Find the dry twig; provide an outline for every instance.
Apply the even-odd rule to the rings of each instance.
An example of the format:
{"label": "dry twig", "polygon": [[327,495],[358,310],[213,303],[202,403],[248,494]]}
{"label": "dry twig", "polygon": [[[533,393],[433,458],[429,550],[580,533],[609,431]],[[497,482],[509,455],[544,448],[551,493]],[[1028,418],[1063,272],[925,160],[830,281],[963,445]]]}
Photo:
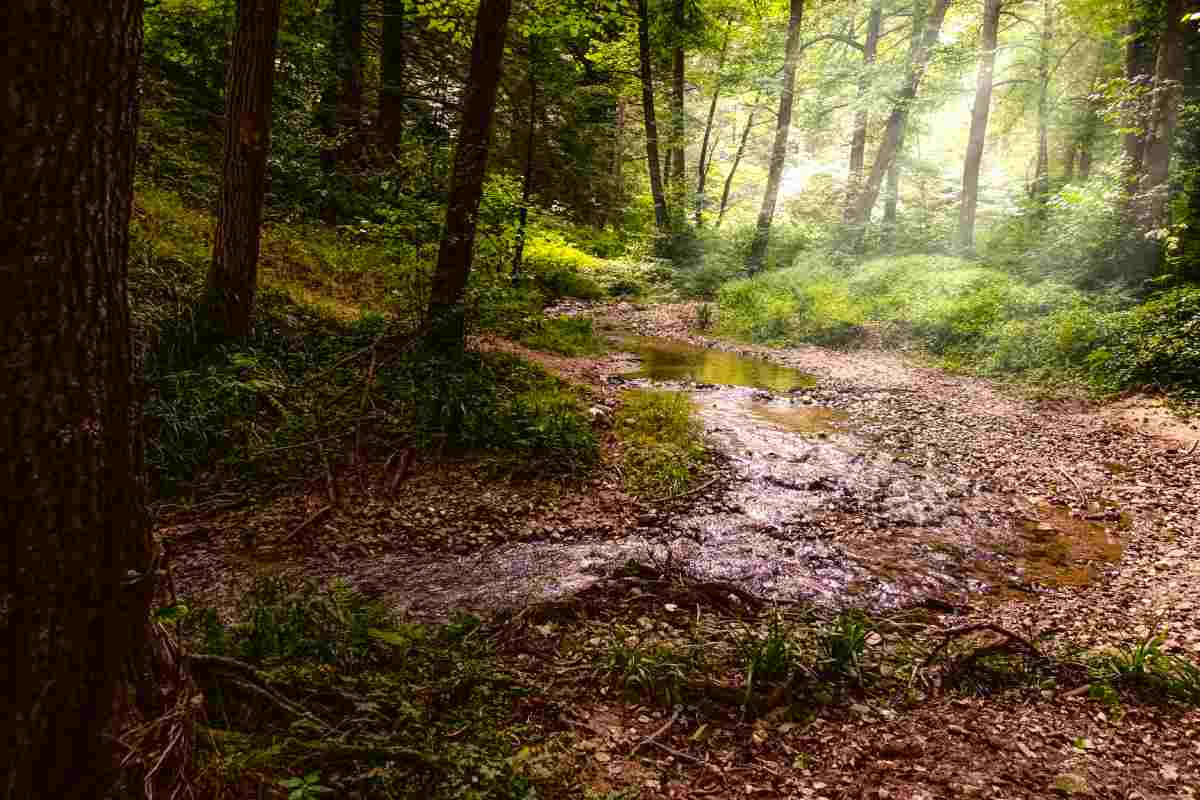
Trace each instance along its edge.
{"label": "dry twig", "polygon": [[298,534],[310,525],[318,520],[332,510],[333,505],[325,505],[312,514],[308,517],[284,537],[279,544],[285,544],[289,542]]}
{"label": "dry twig", "polygon": [[928,656],[922,664],[922,668],[928,667],[942,650],[954,639],[968,634],[986,630],[1002,635],[1009,641],[1018,643],[1034,656],[1040,658],[1041,654],[1037,647],[1029,640],[1002,627],[993,623],[983,622],[954,628],[943,632],[943,639]]}

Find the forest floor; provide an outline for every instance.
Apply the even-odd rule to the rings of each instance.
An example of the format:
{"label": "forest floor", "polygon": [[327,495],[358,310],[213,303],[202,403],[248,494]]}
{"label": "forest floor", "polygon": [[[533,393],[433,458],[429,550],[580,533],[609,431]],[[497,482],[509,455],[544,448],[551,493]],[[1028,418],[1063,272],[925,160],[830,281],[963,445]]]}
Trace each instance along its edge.
{"label": "forest floor", "polygon": [[[625,495],[612,465],[582,480],[511,480],[471,462],[416,464],[394,494],[381,464],[341,468],[337,506],[305,525],[326,502],[324,481],[256,508],[163,515],[158,535],[168,544],[177,591],[225,607],[262,571],[348,579],[416,619],[443,619],[453,610],[539,612],[521,628],[520,644],[499,649],[508,668],[539,685],[546,728],[573,742],[554,757],[597,797],[1093,797],[1194,798],[1200,793],[1200,711],[1137,702],[1103,703],[1088,697],[1085,680],[988,694],[944,690],[914,668],[901,703],[860,690],[801,719],[776,713],[708,715],[612,691],[580,665],[602,619],[610,630],[655,631],[694,604],[697,623],[708,586],[716,626],[732,627],[749,606],[810,607],[823,615],[852,606],[894,620],[917,608],[929,642],[947,630],[987,622],[1044,648],[1129,646],[1163,632],[1162,651],[1200,659],[1200,432],[1145,398],[1104,406],[1081,401],[1026,399],[982,379],[945,373],[888,351],[747,347],[694,332],[695,307],[621,305],[573,311],[595,314],[601,329],[673,340],[796,368],[813,380],[780,391],[702,383],[667,383],[692,393],[715,453],[713,471],[686,498],[639,500]],[[648,383],[628,376],[639,360],[619,352],[593,358],[563,358],[491,340],[482,346],[515,350],[591,390],[596,417],[607,420],[625,387]],[[637,578],[652,566],[663,579]]]}

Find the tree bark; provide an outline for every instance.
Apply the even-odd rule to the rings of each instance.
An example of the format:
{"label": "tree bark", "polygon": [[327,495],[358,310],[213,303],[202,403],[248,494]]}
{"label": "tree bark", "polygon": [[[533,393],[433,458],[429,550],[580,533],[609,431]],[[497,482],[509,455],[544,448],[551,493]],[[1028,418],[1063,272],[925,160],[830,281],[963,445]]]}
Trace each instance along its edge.
{"label": "tree bark", "polygon": [[686,131],[685,114],[685,52],[680,42],[685,24],[685,0],[674,0],[673,11],[674,36],[676,40],[672,53],[672,93],[671,97],[672,117],[672,130],[671,157],[676,186],[674,191],[681,217],[686,213],[684,200],[686,175],[685,162]]}
{"label": "tree bark", "polygon": [[958,227],[958,245],[966,253],[974,251],[974,237],[980,172],[985,145],[994,79],[994,70],[1002,0],[984,0],[977,86],[966,153],[964,161],[963,184]]}
{"label": "tree bark", "polygon": [[[719,208],[718,217],[715,227],[719,228],[727,208],[732,183],[737,169],[744,154],[749,135],[754,123],[756,108],[751,108],[741,138],[728,174],[725,181]],[[757,97],[755,102],[757,106]]]}
{"label": "tree bark", "polygon": [[1154,48],[1144,24],[1136,20],[1128,23],[1126,30],[1128,40],[1125,47],[1125,78],[1134,95],[1123,123],[1127,130],[1122,139],[1123,163],[1123,180],[1128,196],[1134,194],[1142,174],[1145,140],[1146,115],[1148,104],[1144,93],[1147,89],[1154,69]]}
{"label": "tree bark", "polygon": [[0,271],[4,289],[0,309],[1,408],[0,475],[5,494],[0,520],[5,542],[0,551],[0,629],[3,732],[0,736],[0,796],[14,800],[41,798],[89,799],[108,796],[114,780],[114,707],[124,701],[125,664],[142,662],[153,578],[149,519],[145,508],[141,429],[127,293],[128,228],[131,212],[138,82],[142,48],[141,0],[13,0],[0,11],[4,45],[0,50],[0,164]]}
{"label": "tree bark", "polygon": [[383,15],[380,46],[381,87],[377,122],[380,144],[387,151],[394,151],[398,145],[402,134],[405,110],[404,87],[407,55],[405,37],[405,0],[382,0]]}
{"label": "tree bark", "polygon": [[1155,84],[1144,148],[1144,177],[1139,188],[1141,194],[1145,199],[1144,230],[1167,225],[1167,192],[1172,150],[1179,116],[1187,58],[1185,47],[1185,24],[1182,19],[1188,9],[1186,0],[1167,0],[1165,26],[1158,46],[1155,67]]}
{"label": "tree bark", "polygon": [[462,350],[465,336],[463,302],[471,268],[478,210],[486,172],[491,128],[498,84],[500,80],[507,26],[511,8],[511,0],[480,0],[472,44],[470,70],[461,113],[461,121],[449,194],[447,212],[431,294],[428,317],[432,325],[429,341],[436,348],[453,352]]}
{"label": "tree bark", "polygon": [[216,332],[227,337],[249,336],[252,327],[262,215],[265,195],[272,112],[272,92],[274,77],[274,56],[280,16],[280,0],[239,0],[237,25],[227,76],[222,187],[206,294],[207,315]]}
{"label": "tree bark", "polygon": [[698,163],[697,190],[696,196],[695,223],[698,227],[703,225],[703,218],[706,184],[711,158],[709,151],[709,144],[722,84],[722,75],[729,43],[731,26],[727,24],[718,60],[716,79],[706,121]]}
{"label": "tree bark", "polygon": [[[912,57],[900,95],[890,115],[868,179],[855,201],[850,223],[863,229],[869,219],[870,213],[877,200],[884,176],[896,158],[911,105],[915,99],[951,0],[936,0],[933,9],[925,21],[924,34]],[[924,0],[917,0],[916,5],[924,9]]]}
{"label": "tree bark", "polygon": [[640,74],[647,163],[655,214],[656,228],[661,236],[669,233],[670,224],[660,165],[650,46],[647,0],[637,0]]}
{"label": "tree bark", "polygon": [[856,111],[849,158],[849,171],[847,185],[847,209],[852,208],[855,197],[861,184],[865,161],[865,152],[869,119],[869,112],[866,104],[871,82],[871,71],[875,64],[882,19],[882,0],[872,0],[863,51],[863,70],[858,82],[858,107]]}
{"label": "tree bark", "polygon": [[767,184],[747,264],[747,272],[752,275],[763,269],[770,233],[770,229],[776,206],[779,187],[786,160],[787,144],[793,107],[794,86],[800,51],[799,39],[803,13],[804,0],[790,0],[790,12],[783,71],[783,82],[775,138],[769,165]]}
{"label": "tree bark", "polygon": [[534,63],[534,44],[531,36],[528,69],[529,99],[526,145],[522,192],[522,201],[519,213],[518,226],[512,271],[512,279],[514,284],[519,280],[522,263],[528,213],[531,199],[533,175],[535,129],[536,131],[537,87]]}

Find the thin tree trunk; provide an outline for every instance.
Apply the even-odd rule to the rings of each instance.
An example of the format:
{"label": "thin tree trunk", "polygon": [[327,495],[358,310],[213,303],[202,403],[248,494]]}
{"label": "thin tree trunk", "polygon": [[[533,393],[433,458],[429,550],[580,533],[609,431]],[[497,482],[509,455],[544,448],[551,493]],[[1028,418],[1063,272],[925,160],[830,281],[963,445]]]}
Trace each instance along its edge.
{"label": "thin tree trunk", "polygon": [[640,74],[642,89],[642,100],[648,170],[655,213],[656,227],[660,235],[669,233],[670,224],[660,165],[657,128],[654,100],[654,90],[649,39],[649,26],[647,13],[647,0],[637,0]]}
{"label": "thin tree trunk", "polygon": [[869,112],[866,104],[871,82],[871,72],[875,63],[882,22],[882,0],[872,0],[868,21],[863,53],[863,70],[858,82],[858,107],[855,116],[849,159],[849,171],[847,185],[847,209],[852,208],[857,193],[861,184],[865,162],[865,152],[869,119]]}
{"label": "thin tree trunk", "polygon": [[680,41],[685,23],[685,0],[674,0],[673,9],[673,21],[676,44],[672,52],[672,135],[671,150],[672,170],[676,184],[674,191],[681,217],[686,213],[684,200],[686,175],[685,162],[686,133],[685,128],[685,53]]}
{"label": "thin tree trunk", "polygon": [[353,161],[361,150],[362,133],[363,85],[363,0],[341,0],[344,16],[342,20],[344,49],[338,96],[337,123],[346,140],[339,151],[339,160],[343,162]]}
{"label": "thin tree trunk", "polygon": [[534,144],[536,125],[537,84],[534,72],[533,41],[531,36],[528,73],[529,101],[525,160],[523,176],[522,199],[519,215],[515,249],[512,271],[512,279],[515,285],[520,279],[528,213],[531,198],[534,155]]}
{"label": "thin tree trunk", "polygon": [[769,164],[767,184],[747,264],[747,272],[752,275],[763,268],[780,184],[786,160],[787,144],[793,107],[794,86],[800,51],[799,40],[804,4],[803,0],[790,0],[790,12],[783,71],[783,80],[775,139]]}
{"label": "thin tree trunk", "polygon": [[698,227],[703,225],[703,214],[705,202],[706,181],[711,157],[709,150],[709,144],[722,84],[722,75],[729,43],[731,26],[727,24],[718,60],[716,77],[713,93],[708,112],[698,162],[698,170],[695,217],[695,223]]}
{"label": "thin tree trunk", "polygon": [[380,54],[381,86],[379,102],[378,125],[380,143],[386,151],[393,151],[398,146],[403,130],[405,108],[404,87],[407,55],[405,37],[405,0],[382,0],[383,21],[380,42]]}
{"label": "thin tree trunk", "polygon": [[142,51],[141,0],[43,0],[5,3],[0,18],[6,46],[0,49],[0,105],[4,135],[0,139],[0,272],[4,289],[0,307],[0,360],[5,364],[0,389],[0,474],[5,496],[0,508],[4,544],[0,551],[0,688],[3,723],[0,750],[0,797],[84,800],[109,796],[114,781],[116,708],[126,702],[127,664],[145,661],[148,614],[154,587],[149,519],[145,509],[141,423],[127,293],[128,228],[131,214],[139,69]]}
{"label": "thin tree trunk", "polygon": [[627,113],[625,98],[619,94],[616,98],[616,108],[615,112],[616,118],[610,174],[614,186],[619,195],[622,179],[623,154]]}
{"label": "thin tree trunk", "polygon": [[497,88],[500,80],[507,26],[511,8],[511,0],[481,0],[478,8],[472,46],[469,76],[462,107],[460,128],[443,232],[436,269],[433,279],[428,317],[432,324],[429,340],[434,347],[453,352],[461,351],[465,337],[463,303],[471,268],[478,210],[485,176]]}
{"label": "thin tree trunk", "polygon": [[[936,0],[934,7],[926,20],[924,36],[911,61],[900,96],[888,119],[884,133],[867,181],[856,199],[851,217],[851,223],[861,228],[867,223],[871,211],[877,200],[884,176],[896,158],[911,105],[914,101],[951,0]],[[924,6],[923,0],[918,0],[917,5]]]}
{"label": "thin tree trunk", "polygon": [[999,19],[1003,0],[984,0],[984,5],[977,84],[966,153],[964,161],[963,184],[958,227],[958,243],[963,252],[973,252],[976,215],[978,200],[979,178],[986,138],[994,79],[994,69],[998,36]]}
{"label": "thin tree trunk", "polygon": [[1034,178],[1031,188],[1031,196],[1038,204],[1038,216],[1043,217],[1045,213],[1045,201],[1049,191],[1049,144],[1048,140],[1049,112],[1050,57],[1053,37],[1053,20],[1050,0],[1043,0],[1044,15],[1039,56],[1039,88],[1037,112],[1038,129],[1037,160]]}
{"label": "thin tree trunk", "polygon": [[[900,156],[904,153],[907,134],[909,110],[905,115],[900,127],[895,150],[895,154],[887,170],[882,223],[882,245],[884,249],[892,249],[897,224],[900,177]],[[927,15],[927,0],[914,0],[912,7],[909,51],[906,57],[906,70],[911,70],[923,40],[925,23]],[[853,235],[860,236],[865,230],[860,226],[856,226],[852,228]]]}
{"label": "thin tree trunk", "polygon": [[[744,154],[749,135],[754,123],[756,108],[751,108],[741,138],[728,174],[725,181],[719,208],[718,217],[715,227],[720,228],[727,206],[733,180],[741,160]],[[757,96],[754,103],[757,105]]]}
{"label": "thin tree trunk", "polygon": [[272,90],[274,78],[274,55],[280,16],[280,0],[239,0],[237,28],[227,75],[223,177],[213,248],[213,259],[207,281],[207,315],[215,330],[227,337],[244,337],[251,334],[262,216],[265,195],[272,112]]}

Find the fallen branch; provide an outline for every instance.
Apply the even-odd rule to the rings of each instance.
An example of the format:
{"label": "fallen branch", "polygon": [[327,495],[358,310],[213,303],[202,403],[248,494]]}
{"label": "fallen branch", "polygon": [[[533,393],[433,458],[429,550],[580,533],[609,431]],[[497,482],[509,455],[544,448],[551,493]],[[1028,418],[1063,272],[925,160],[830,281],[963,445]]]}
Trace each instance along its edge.
{"label": "fallen branch", "polygon": [[654,743],[657,738],[671,728],[678,718],[682,710],[681,706],[676,706],[671,718],[649,736],[644,739],[640,742],[630,751],[629,756],[632,757],[645,745]]}
{"label": "fallen branch", "polygon": [[1018,643],[1036,657],[1041,658],[1040,650],[1029,640],[1002,627],[992,623],[984,622],[958,627],[943,632],[943,640],[928,656],[922,664],[922,668],[927,668],[937,656],[953,639],[973,633],[986,630],[1002,635],[1009,641]]}
{"label": "fallen branch", "polygon": [[285,536],[280,542],[280,544],[285,544],[289,542],[298,534],[307,527],[321,518],[333,509],[333,505],[325,505],[312,514]]}
{"label": "fallen branch", "polygon": [[1187,456],[1191,456],[1197,449],[1200,445],[1200,439],[1197,439],[1193,444],[1191,448],[1183,455]]}
{"label": "fallen branch", "polygon": [[248,456],[248,460],[253,460],[265,455],[322,444],[341,439],[348,434],[342,433],[296,444],[272,448],[255,453]]}
{"label": "fallen branch", "polygon": [[1057,471],[1065,477],[1066,477],[1075,489],[1079,497],[1082,508],[1086,511],[1088,504],[1086,495],[1080,485],[1076,482],[1075,478],[1060,467],[1056,467]]}
{"label": "fallen branch", "polygon": [[659,503],[683,498],[700,492],[716,483],[722,476],[718,475],[702,485],[678,494],[662,497],[642,500],[643,503]]}

